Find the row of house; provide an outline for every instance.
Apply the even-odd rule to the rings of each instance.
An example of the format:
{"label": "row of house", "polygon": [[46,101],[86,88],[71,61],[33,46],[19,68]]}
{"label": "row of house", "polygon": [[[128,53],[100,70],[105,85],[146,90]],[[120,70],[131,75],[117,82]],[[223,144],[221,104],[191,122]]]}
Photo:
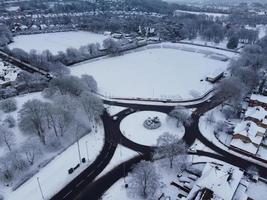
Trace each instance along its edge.
{"label": "row of house", "polygon": [[232,140],[230,144],[230,149],[240,151],[244,153],[249,155],[258,156],[259,149],[262,147],[266,147],[264,140],[267,135],[267,97],[259,94],[252,94],[248,102],[248,107],[244,115],[244,119],[235,127],[233,136]]}

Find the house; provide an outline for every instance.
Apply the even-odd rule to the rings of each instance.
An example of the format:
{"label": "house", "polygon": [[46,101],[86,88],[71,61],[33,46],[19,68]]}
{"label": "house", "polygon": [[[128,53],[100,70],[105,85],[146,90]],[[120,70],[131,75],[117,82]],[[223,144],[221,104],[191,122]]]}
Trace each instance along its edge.
{"label": "house", "polygon": [[228,165],[221,165],[214,163],[207,163],[204,168],[201,176],[196,182],[194,186],[188,195],[186,199],[209,200],[215,199],[226,200],[231,200],[233,199],[241,180],[243,177],[244,172],[238,168],[234,166]]}
{"label": "house", "polygon": [[260,106],[266,110],[267,110],[267,96],[265,96],[257,94],[252,94],[250,99],[249,102],[249,106],[253,107]]}
{"label": "house", "polygon": [[264,137],[266,129],[262,128],[252,121],[243,121],[240,123],[235,127],[233,136],[232,140],[230,144],[230,149],[232,149],[237,150],[250,155],[256,155]]}
{"label": "house", "polygon": [[266,129],[267,129],[267,111],[263,108],[259,106],[255,107],[248,107],[244,115],[244,119],[248,121],[252,121],[257,124],[257,125]]}

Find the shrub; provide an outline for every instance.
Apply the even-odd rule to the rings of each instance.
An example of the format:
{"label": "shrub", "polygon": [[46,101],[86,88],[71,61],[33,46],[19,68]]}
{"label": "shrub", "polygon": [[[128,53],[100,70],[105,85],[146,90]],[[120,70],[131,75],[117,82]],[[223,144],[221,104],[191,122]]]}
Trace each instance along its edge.
{"label": "shrub", "polygon": [[16,120],[13,118],[15,117],[13,117],[9,115],[9,116],[6,117],[4,121],[4,124],[5,122],[8,128],[12,128],[15,127],[16,123]]}
{"label": "shrub", "polygon": [[17,104],[15,100],[13,99],[7,99],[0,102],[0,108],[3,112],[7,113],[12,112],[17,110]]}

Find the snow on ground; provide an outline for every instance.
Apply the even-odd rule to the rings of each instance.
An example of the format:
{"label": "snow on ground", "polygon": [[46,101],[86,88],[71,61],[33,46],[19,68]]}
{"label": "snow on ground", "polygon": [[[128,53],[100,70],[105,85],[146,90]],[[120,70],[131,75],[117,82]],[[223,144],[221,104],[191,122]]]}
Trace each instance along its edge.
{"label": "snow on ground", "polygon": [[196,139],[192,145],[191,144],[190,151],[195,152],[198,150],[212,153],[217,154],[217,153],[202,143],[197,139]]}
{"label": "snow on ground", "polygon": [[[169,161],[162,159],[164,160],[158,160],[154,162],[155,167],[157,172],[160,176],[160,187],[157,192],[156,196],[160,197],[159,196],[163,193],[165,194],[165,197],[170,197],[170,199],[177,199],[177,194],[182,194],[186,196],[188,194],[174,186],[170,185],[170,183],[174,181],[175,182],[180,185],[183,186],[183,185],[182,181],[186,180],[186,181],[190,182],[189,185],[193,186],[195,182],[191,179],[188,178],[189,174],[186,170],[181,173],[179,169],[170,169],[162,166],[163,161],[164,162],[168,162]],[[129,197],[127,194],[127,190],[125,187],[125,183],[130,184],[129,180],[129,176],[128,175],[125,179],[121,179],[116,182],[112,187],[111,186],[107,192],[102,196],[103,200],[115,200],[119,199],[128,200],[134,199],[136,198]],[[208,157],[196,156],[189,156],[189,159],[191,162],[193,157],[193,162],[194,164],[189,168],[193,168],[199,171],[202,171],[204,167],[206,162],[215,162],[220,164],[224,164],[228,165],[228,164]],[[183,176],[180,178],[177,177],[178,174]]]}
{"label": "snow on ground", "polygon": [[103,176],[117,166],[124,162],[133,158],[134,157],[139,155],[138,153],[121,145],[118,145],[116,150],[110,162],[105,168],[96,178],[97,179]]}
{"label": "snow on ground", "polygon": [[262,200],[266,198],[267,196],[267,184],[263,182],[260,181],[256,183],[250,182],[247,192],[249,197],[256,200]]}
{"label": "snow on ground", "polygon": [[14,37],[14,42],[9,45],[10,48],[20,48],[28,52],[32,49],[36,49],[37,51],[41,51],[49,49],[53,54],[55,54],[59,51],[64,51],[68,48],[71,47],[78,48],[83,45],[86,45],[91,43],[95,43],[99,42],[101,45],[103,40],[107,38],[106,36],[89,32],[83,31],[71,31],[69,32],[46,33],[42,34],[24,35],[22,35]]}
{"label": "snow on ground", "polygon": [[260,146],[258,152],[257,151],[257,156],[265,160],[267,160],[267,148],[263,146]]}
{"label": "snow on ground", "polygon": [[14,81],[17,77],[17,75],[21,70],[13,65],[3,62],[0,58],[0,84],[2,84],[10,81]]}
{"label": "snow on ground", "polygon": [[101,150],[104,143],[104,131],[102,125],[100,129],[99,127],[97,133],[92,133],[88,134],[79,140],[80,145],[81,157],[87,158],[86,146],[86,142],[88,142],[89,162],[81,165],[73,174],[69,175],[68,172],[69,168],[74,167],[79,163],[78,146],[76,142],[72,145],[62,153],[56,157],[51,162],[25,183],[23,185],[13,192],[10,191],[6,193],[6,200],[20,200],[24,199],[31,200],[43,200],[38,187],[37,177],[39,177],[41,187],[44,193],[45,199],[49,199],[62,188],[66,185],[88,166],[89,164],[93,162]]}
{"label": "snow on ground", "polygon": [[112,116],[113,116],[126,109],[128,108],[120,106],[114,106],[106,105],[104,106],[108,109],[107,110],[111,117]]}
{"label": "snow on ground", "polygon": [[[57,192],[65,185],[81,172],[89,163],[83,164],[76,172],[71,175],[68,175],[68,169],[75,166],[79,162],[77,145],[76,143],[71,146],[64,152],[57,156],[57,152],[52,153],[48,153],[40,159],[41,162],[52,157],[56,156],[51,162],[43,168],[35,175],[15,191],[13,193],[10,188],[5,188],[0,186],[1,193],[3,192],[5,199],[10,200],[19,200],[23,199],[32,200],[41,200],[42,198],[39,191],[36,178],[39,177],[42,188],[47,199]],[[93,132],[81,138],[80,143],[81,155],[87,159],[86,144],[86,140],[87,142],[90,163],[92,163],[101,150],[103,145],[104,139],[104,131],[102,125],[98,128],[97,134]],[[13,116],[16,120],[18,117],[18,111],[22,108],[23,104],[29,100],[38,99],[44,101],[49,101],[41,96],[41,91],[36,93],[31,93],[15,97],[17,104],[17,110],[11,113],[5,114],[7,113],[0,112],[0,123],[9,115]],[[21,145],[27,140],[29,136],[22,134],[17,126],[11,129],[14,132],[16,140],[16,146],[18,147]],[[6,153],[8,151],[4,148],[0,148],[0,156]]]}
{"label": "snow on ground", "polygon": [[[180,174],[180,170],[175,168],[171,169],[166,167],[162,167],[162,162],[169,162],[166,160],[159,160],[154,162],[154,165],[157,173],[159,174],[160,178],[160,187],[156,193],[156,197],[160,197],[162,193],[164,193],[166,197],[170,196],[172,200],[173,199],[180,193],[186,195],[186,193],[174,186],[170,185],[171,181],[178,182],[179,184],[179,180],[177,177],[178,174]],[[125,179],[122,178],[110,187],[108,191],[102,196],[103,200],[116,200],[121,199],[126,200],[137,199],[133,197],[132,197],[127,194],[127,190],[125,187],[125,183],[129,184],[130,185],[129,179],[131,179],[127,175]],[[187,178],[187,177],[189,173],[185,171],[183,173],[183,177],[184,177],[193,184],[194,181]]]}
{"label": "snow on ground", "polygon": [[[138,112],[130,115],[123,119],[120,125],[120,129],[123,134],[130,140],[136,143],[149,146],[153,146],[157,144],[157,140],[161,134],[162,135],[164,132],[168,132],[171,134],[175,135],[180,138],[182,138],[185,132],[184,127],[177,127],[177,123],[176,120],[168,118],[168,117],[165,113],[150,111],[141,111],[143,112]],[[157,129],[152,130],[146,129],[143,125],[144,121],[148,119],[149,117],[154,118],[154,117],[158,117],[161,123],[161,127]]]}
{"label": "snow on ground", "polygon": [[[93,62],[86,62],[71,68],[71,75],[81,76],[83,74],[89,74],[93,76],[98,83],[100,92],[106,96],[120,97],[159,98],[185,99],[192,98],[192,92],[196,92],[202,94],[206,92],[212,88],[212,84],[205,81],[205,78],[211,73],[217,72],[219,70],[226,71],[228,63],[208,58],[206,54],[192,52],[169,48],[168,47],[162,48],[158,48],[148,49],[120,56],[103,59]],[[184,45],[176,44],[175,48],[187,47],[189,45]],[[218,51],[214,50],[214,52],[221,52],[223,51]],[[201,48],[195,47],[199,49],[204,49],[206,48]],[[213,49],[209,49],[212,53]]]}

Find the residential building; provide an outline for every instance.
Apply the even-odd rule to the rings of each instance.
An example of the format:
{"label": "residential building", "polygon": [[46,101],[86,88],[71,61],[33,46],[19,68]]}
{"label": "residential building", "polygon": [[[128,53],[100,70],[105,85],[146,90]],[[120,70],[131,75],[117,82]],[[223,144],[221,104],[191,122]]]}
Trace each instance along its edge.
{"label": "residential building", "polygon": [[266,129],[267,127],[267,111],[263,108],[259,106],[255,107],[248,107],[245,113],[244,118],[244,119],[248,121],[252,121],[257,124],[257,125]]}
{"label": "residential building", "polygon": [[260,106],[266,110],[267,110],[267,96],[265,96],[257,94],[252,94],[250,99],[249,102],[249,106],[253,107]]}
{"label": "residential building", "polygon": [[222,165],[211,163],[207,163],[204,168],[201,176],[196,182],[194,186],[186,199],[205,200],[219,199],[222,200],[231,200],[233,199],[241,180],[243,177],[244,172],[238,168],[234,166],[228,165]]}
{"label": "residential building", "polygon": [[252,121],[243,121],[240,123],[235,127],[233,136],[232,140],[230,144],[230,148],[236,150],[252,155],[256,155],[260,146],[265,135],[266,129],[257,125],[257,124]]}

